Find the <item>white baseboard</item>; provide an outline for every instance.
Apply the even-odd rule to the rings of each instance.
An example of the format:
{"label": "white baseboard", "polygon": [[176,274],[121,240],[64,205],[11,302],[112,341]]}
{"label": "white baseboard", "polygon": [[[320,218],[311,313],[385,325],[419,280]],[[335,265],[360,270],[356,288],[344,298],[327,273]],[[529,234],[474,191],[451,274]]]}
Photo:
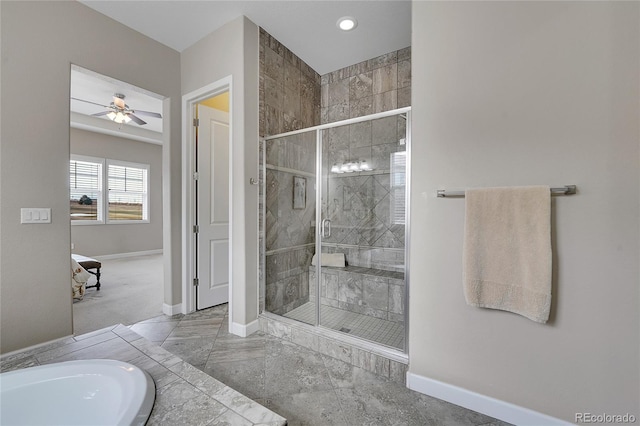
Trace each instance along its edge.
{"label": "white baseboard", "polygon": [[415,391],[446,401],[518,426],[557,425],[571,425],[571,423],[522,407],[500,400],[477,393],[452,385],[412,373],[407,373],[407,387]]}
{"label": "white baseboard", "polygon": [[63,337],[44,342],[24,348],[1,354],[2,358],[4,358],[18,354],[18,353],[30,351],[35,349],[61,341],[75,337],[73,335],[69,335],[64,337]]}
{"label": "white baseboard", "polygon": [[230,322],[230,328],[229,332],[235,335],[242,337],[246,337],[260,330],[259,320],[257,319],[246,325],[242,325],[234,322]]}
{"label": "white baseboard", "polygon": [[162,254],[164,249],[157,249],[153,250],[123,253],[111,254],[107,255],[93,256],[96,260],[106,260],[133,257],[149,255]]}
{"label": "white baseboard", "polygon": [[169,305],[165,303],[163,303],[163,305],[162,310],[163,314],[170,316],[176,315],[182,313],[182,303],[174,305]]}

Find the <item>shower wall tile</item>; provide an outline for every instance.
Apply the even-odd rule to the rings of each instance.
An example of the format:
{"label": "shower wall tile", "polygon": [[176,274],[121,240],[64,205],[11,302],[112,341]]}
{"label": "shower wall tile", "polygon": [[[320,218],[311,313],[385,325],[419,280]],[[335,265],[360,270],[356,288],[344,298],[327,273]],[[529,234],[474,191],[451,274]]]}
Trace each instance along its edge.
{"label": "shower wall tile", "polygon": [[391,281],[388,287],[389,293],[388,297],[389,303],[389,311],[393,313],[402,314],[404,313],[404,285],[391,285]]}
{"label": "shower wall tile", "polygon": [[346,103],[350,102],[349,101],[350,90],[349,83],[349,78],[344,78],[346,79],[338,80],[333,82],[328,85],[328,96],[329,106]]}
{"label": "shower wall tile", "polygon": [[300,90],[293,90],[288,88],[290,87],[285,86],[283,107],[285,120],[293,123],[301,121],[301,97]]}
{"label": "shower wall tile", "polygon": [[397,63],[397,88],[399,89],[409,87],[411,86],[411,60],[405,60]]}
{"label": "shower wall tile", "polygon": [[284,75],[282,71],[284,66],[284,58],[270,47],[265,47],[264,52],[264,67],[262,68],[264,75],[269,77],[281,83],[283,82]]}
{"label": "shower wall tile", "polygon": [[[319,79],[322,87],[321,108],[327,108],[327,112],[320,115],[321,123],[328,123],[398,108],[398,89],[410,87],[410,63],[411,51],[410,47],[397,51],[391,52],[326,74]],[[347,83],[349,88],[348,99],[344,97],[344,87]],[[405,92],[402,102],[407,100]],[[338,109],[336,105],[342,105]]]}
{"label": "shower wall tile", "polygon": [[[288,58],[284,62],[284,85],[287,90],[291,90],[297,92],[299,95],[301,88],[301,79],[300,60],[292,61]],[[297,59],[294,54],[288,56],[292,56]]]}
{"label": "shower wall tile", "polygon": [[259,115],[259,133],[261,137],[314,126],[320,123],[321,89],[321,77],[314,70],[276,39],[261,28],[259,46],[260,58],[259,79],[260,106]]}
{"label": "shower wall tile", "polygon": [[[400,323],[404,323],[404,302],[403,298],[404,284],[403,273],[360,267],[349,266],[345,268],[323,268],[321,278],[320,301],[321,305],[329,306],[351,312],[359,313],[373,317]],[[315,278],[316,270],[315,266],[309,266],[309,281]]]}
{"label": "shower wall tile", "polygon": [[[348,117],[345,113],[342,117],[337,118],[340,119],[344,119],[364,116],[372,114],[374,111],[374,99],[373,95],[365,97],[351,100],[349,112]],[[328,117],[329,119],[332,117]]]}
{"label": "shower wall tile", "polygon": [[332,72],[327,75],[329,75],[328,82],[330,84],[347,78],[350,77],[350,67],[346,67]]}
{"label": "shower wall tile", "polygon": [[364,147],[371,146],[372,142],[372,123],[368,121],[354,124],[350,126],[349,146],[353,149],[354,148],[359,148]]}
{"label": "shower wall tile", "polygon": [[338,299],[340,302],[344,302],[352,304],[361,304],[363,295],[363,280],[361,276],[346,272],[340,271],[339,278],[340,285],[338,291]]}
{"label": "shower wall tile", "polygon": [[339,300],[339,292],[340,282],[338,273],[327,272],[322,274],[322,278],[321,295],[322,297],[335,300]]}
{"label": "shower wall tile", "polygon": [[374,73],[370,72],[358,74],[349,78],[349,98],[354,100],[363,98],[368,97],[373,95]]}
{"label": "shower wall tile", "polygon": [[383,278],[371,277],[364,281],[363,290],[363,304],[368,307],[379,310],[387,311],[389,307],[389,289],[388,280]]}
{"label": "shower wall tile", "polygon": [[279,314],[284,314],[296,308],[309,301],[311,291],[310,286],[308,266],[310,265],[313,251],[313,247],[304,247],[266,255],[266,269],[265,310]]}
{"label": "shower wall tile", "polygon": [[391,65],[397,62],[397,51],[394,51],[368,60],[368,64],[370,69],[374,69],[388,65]]}
{"label": "shower wall tile", "polygon": [[404,134],[399,134],[398,129],[398,121],[403,120],[394,116],[392,117],[387,117],[375,120],[372,121],[372,145],[392,145],[396,147],[398,146],[399,135],[400,136],[404,137]]}
{"label": "shower wall tile", "polygon": [[404,323],[405,319],[405,318],[404,314],[398,314],[390,312],[389,312],[387,320],[399,323]]}
{"label": "shower wall tile", "polygon": [[398,61],[409,60],[411,59],[411,46],[410,46],[397,51],[397,59]]}
{"label": "shower wall tile", "polygon": [[349,66],[349,74],[350,76],[354,76],[367,73],[371,71],[369,61],[365,61]]}
{"label": "shower wall tile", "polygon": [[347,102],[337,104],[329,105],[327,111],[327,116],[328,122],[333,122],[343,120],[349,118],[349,103]]}
{"label": "shower wall tile", "polygon": [[[270,135],[387,110],[410,104],[411,82],[411,47],[401,49],[321,76],[277,40],[261,28],[260,33],[259,113],[260,136]],[[352,160],[365,160],[376,169],[375,176],[356,176],[331,178],[323,196],[333,221],[331,242],[339,245],[335,249],[345,253],[349,265],[364,266],[376,269],[403,270],[404,258],[404,226],[390,223],[390,214],[394,199],[389,182],[390,154],[404,148],[398,145],[398,140],[404,136],[404,120],[394,119],[362,123],[324,132],[323,139],[328,166]],[[276,313],[283,313],[315,298],[315,271],[308,268],[315,247],[300,250],[292,248],[314,241],[315,195],[311,179],[307,181],[307,210],[291,209],[293,174],[267,169],[265,182],[260,190],[268,189],[261,199],[259,238],[264,241],[265,259],[260,268],[261,289],[260,302],[261,308]],[[391,320],[403,319],[403,307],[397,297],[400,291],[389,281],[364,281],[360,275],[344,276],[322,276],[320,292],[322,303]],[[315,135],[308,144],[300,140],[287,140],[266,146],[266,163],[311,173],[315,172]]]}
{"label": "shower wall tile", "polygon": [[403,87],[405,88],[398,89],[397,98],[397,104],[398,108],[407,107],[407,106],[411,106],[411,88],[409,87]]}
{"label": "shower wall tile", "polygon": [[397,90],[393,90],[374,95],[373,104],[374,113],[378,113],[387,111],[392,110],[398,108],[397,97]]}
{"label": "shower wall tile", "polygon": [[398,77],[397,78],[398,63],[393,64],[378,68],[373,71],[373,93],[374,95],[395,90],[397,89]]}

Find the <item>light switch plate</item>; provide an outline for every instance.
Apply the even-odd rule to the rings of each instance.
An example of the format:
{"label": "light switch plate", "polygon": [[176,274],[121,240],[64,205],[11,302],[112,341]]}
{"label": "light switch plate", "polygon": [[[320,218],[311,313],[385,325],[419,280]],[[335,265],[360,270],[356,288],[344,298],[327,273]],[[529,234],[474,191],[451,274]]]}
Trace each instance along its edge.
{"label": "light switch plate", "polygon": [[51,223],[51,208],[21,208],[21,224],[29,224],[39,223],[37,224]]}

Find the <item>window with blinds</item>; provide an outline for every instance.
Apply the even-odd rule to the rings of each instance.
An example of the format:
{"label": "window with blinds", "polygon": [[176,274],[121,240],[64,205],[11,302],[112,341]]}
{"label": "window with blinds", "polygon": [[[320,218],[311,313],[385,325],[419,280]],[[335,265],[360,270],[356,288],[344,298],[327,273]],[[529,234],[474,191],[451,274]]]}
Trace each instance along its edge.
{"label": "window with blinds", "polygon": [[390,180],[391,180],[390,191],[392,195],[391,210],[390,215],[392,224],[405,225],[406,189],[406,151],[402,152],[396,152],[391,154],[391,165],[390,169],[391,173]]}
{"label": "window with blinds", "polygon": [[144,165],[137,165],[108,161],[108,221],[143,221],[148,220],[148,166]]}
{"label": "window with blinds", "polygon": [[119,223],[134,222],[149,222],[149,184],[148,179],[149,165],[123,162],[114,160],[72,155],[70,162],[70,200],[71,222],[76,225],[89,224]]}
{"label": "window with blinds", "polygon": [[81,158],[70,159],[70,217],[72,221],[87,221],[93,223],[103,222],[102,206],[103,202],[102,179],[103,162],[101,159]]}

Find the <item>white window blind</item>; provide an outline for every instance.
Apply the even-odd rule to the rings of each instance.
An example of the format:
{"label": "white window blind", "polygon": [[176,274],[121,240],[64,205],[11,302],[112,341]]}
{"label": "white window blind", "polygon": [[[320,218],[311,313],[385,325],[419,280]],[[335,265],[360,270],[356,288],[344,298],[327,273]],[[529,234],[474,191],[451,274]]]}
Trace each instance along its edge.
{"label": "white window blind", "polygon": [[108,217],[109,221],[139,221],[148,220],[148,166],[144,165],[134,165],[121,163],[109,162],[108,167],[108,186],[109,190],[108,201]]}
{"label": "white window blind", "polygon": [[97,222],[103,220],[102,211],[102,164],[101,160],[92,161],[88,160],[70,159],[70,208],[72,221],[90,221]]}
{"label": "white window blind", "polygon": [[391,193],[393,198],[391,204],[391,223],[405,225],[406,191],[406,151],[402,152],[396,152],[391,154]]}

